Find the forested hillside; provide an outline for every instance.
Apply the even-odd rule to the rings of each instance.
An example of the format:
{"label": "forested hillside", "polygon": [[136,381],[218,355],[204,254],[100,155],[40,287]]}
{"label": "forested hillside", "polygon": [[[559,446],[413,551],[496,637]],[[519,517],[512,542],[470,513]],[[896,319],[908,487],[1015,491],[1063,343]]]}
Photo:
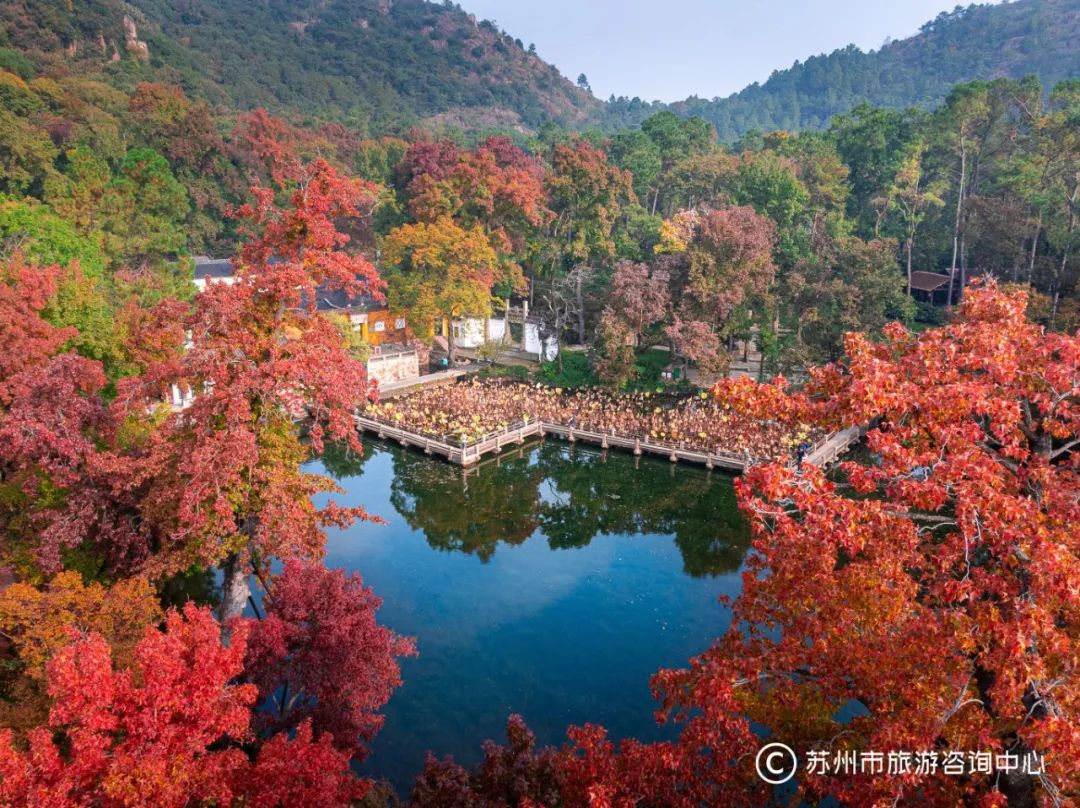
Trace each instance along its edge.
{"label": "forested hillside", "polygon": [[97,78],[128,92],[141,80],[181,85],[190,97],[201,99],[220,109],[245,111],[260,107],[292,117],[339,121],[363,136],[403,132],[415,125],[444,130],[531,132],[550,122],[570,129],[634,127],[665,108],[685,117],[700,116],[715,125],[721,142],[733,142],[750,131],[823,129],[833,117],[863,103],[897,109],[938,106],[956,83],[1035,74],[1046,88],[1080,73],[1080,0],[1021,0],[1011,3],[960,7],[925,24],[917,35],[866,53],[853,46],[808,59],[726,98],[691,98],[669,105],[616,97],[603,104],[540,58],[533,47],[452,5],[415,0],[271,0],[262,4],[231,0],[91,0],[70,5],[64,0],[16,0],[0,5],[0,66],[21,74],[31,67]]}
{"label": "forested hillside", "polygon": [[261,106],[272,110],[339,120],[366,132],[398,130],[420,122],[478,128],[535,128],[547,121],[575,127],[600,108],[600,103],[538,57],[530,47],[451,5],[438,5],[420,0],[274,0],[261,4],[238,0],[137,0],[133,4],[104,0],[68,4],[63,0],[17,0],[0,5],[0,45],[37,64],[99,75],[126,90],[138,80],[161,80],[183,85],[188,92],[212,102],[246,110]]}
{"label": "forested hillside", "polygon": [[729,97],[708,99],[693,97],[668,106],[645,103],[639,99],[611,99],[605,113],[608,127],[633,126],[665,107],[682,115],[703,117],[715,125],[722,142],[733,142],[748,131],[822,129],[834,115],[847,112],[861,103],[900,109],[911,106],[930,108],[940,103],[954,85],[972,80],[1035,75],[1049,88],[1062,79],[1080,75],[1080,0],[1020,0],[1011,3],[962,6],[925,24],[916,36],[886,44],[876,51],[864,52],[853,46],[812,57],[785,70],[775,71],[764,84],[756,83]]}

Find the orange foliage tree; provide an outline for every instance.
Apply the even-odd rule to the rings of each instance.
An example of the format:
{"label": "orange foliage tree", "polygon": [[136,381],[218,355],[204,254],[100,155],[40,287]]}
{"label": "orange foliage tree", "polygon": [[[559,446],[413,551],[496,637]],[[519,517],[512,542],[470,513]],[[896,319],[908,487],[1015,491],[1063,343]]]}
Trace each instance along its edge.
{"label": "orange foliage tree", "polygon": [[[956,774],[908,771],[896,776],[805,774],[799,784],[807,800],[831,795],[846,803],[942,804],[960,801],[1024,805],[1077,795],[1080,784],[1080,696],[1076,666],[1080,613],[1080,451],[1080,337],[1048,333],[1025,320],[1026,295],[990,288],[970,293],[954,323],[916,337],[894,324],[880,345],[855,334],[846,339],[846,360],[817,371],[803,391],[793,392],[778,384],[759,387],[745,381],[725,382],[716,391],[732,403],[785,420],[812,417],[833,428],[867,425],[870,462],[846,461],[841,482],[813,467],[757,466],[739,482],[740,505],[752,516],[755,538],[730,632],[687,670],[662,672],[654,683],[666,707],[687,718],[680,747],[684,755],[724,756],[731,768],[743,770],[748,790],[758,789],[750,759],[739,761],[713,711],[724,702],[805,756],[807,752],[935,750],[942,753],[1043,756],[1042,774],[1019,770]],[[683,776],[698,782],[709,768],[687,766]]]}
{"label": "orange foliage tree", "polygon": [[[430,760],[417,789],[418,804],[477,804],[511,795],[523,804],[577,806],[679,806],[767,804],[777,796],[754,770],[763,735],[792,747],[801,760],[792,803],[833,798],[844,804],[1031,806],[1061,804],[1080,796],[1080,684],[1077,673],[1080,597],[1080,337],[1047,332],[1025,320],[1026,294],[992,287],[970,291],[952,324],[916,336],[893,324],[880,344],[849,334],[845,360],[818,370],[800,391],[780,379],[762,386],[747,379],[723,381],[714,391],[735,409],[792,423],[813,420],[829,428],[868,427],[866,458],[842,463],[839,477],[812,466],[760,465],[737,481],[740,506],[752,519],[754,541],[728,633],[686,669],[660,671],[652,681],[664,718],[682,727],[676,742],[612,744],[598,726],[572,729],[565,749],[536,751],[512,722],[509,749],[490,745],[480,769],[470,775],[448,763]],[[836,757],[869,752],[900,760],[893,773],[864,766],[836,773]],[[914,764],[917,752],[960,762],[960,769]],[[520,778],[496,779],[508,759]],[[989,753],[989,768],[972,757]],[[812,751],[825,765],[809,766]]]}
{"label": "orange foliage tree", "polygon": [[4,673],[0,680],[0,725],[21,729],[41,723],[47,714],[49,700],[44,686],[46,661],[71,642],[73,632],[97,632],[107,641],[120,664],[130,664],[134,647],[148,626],[160,620],[162,614],[156,593],[144,578],[123,579],[110,588],[94,582],[85,585],[79,572],[65,571],[55,576],[43,591],[23,582],[12,583],[0,593],[0,635],[7,641],[12,658],[3,665]]}
{"label": "orange foliage tree", "polygon": [[[498,256],[481,228],[463,229],[446,215],[433,222],[401,225],[388,235],[382,244],[391,308],[407,311],[411,327],[419,334],[431,335],[436,317],[453,318],[465,315],[486,316],[491,313],[492,289],[497,277]],[[450,329],[448,347],[451,360],[455,358],[454,334]]]}
{"label": "orange foliage tree", "polygon": [[14,643],[28,676],[43,680],[47,658],[71,641],[71,631],[96,632],[105,638],[121,662],[130,661],[130,651],[149,625],[161,619],[162,614],[155,591],[145,578],[124,579],[109,588],[95,582],[86,584],[78,572],[67,571],[57,574],[42,591],[26,583],[13,583],[0,593],[0,628]]}

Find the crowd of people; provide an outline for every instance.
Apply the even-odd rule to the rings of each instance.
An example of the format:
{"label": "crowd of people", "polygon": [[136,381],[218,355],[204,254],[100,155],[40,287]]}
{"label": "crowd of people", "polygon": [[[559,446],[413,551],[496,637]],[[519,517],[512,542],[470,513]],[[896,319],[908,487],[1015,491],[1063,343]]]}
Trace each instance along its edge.
{"label": "crowd of people", "polygon": [[703,391],[692,396],[647,392],[620,393],[599,388],[565,389],[540,384],[473,379],[449,385],[428,387],[403,397],[369,404],[365,414],[368,418],[424,436],[454,444],[470,444],[487,436],[541,420],[586,431],[633,438],[648,443],[677,446],[702,452],[734,454],[757,461],[802,459],[811,443],[822,436],[807,425],[792,431],[776,423],[742,417]]}

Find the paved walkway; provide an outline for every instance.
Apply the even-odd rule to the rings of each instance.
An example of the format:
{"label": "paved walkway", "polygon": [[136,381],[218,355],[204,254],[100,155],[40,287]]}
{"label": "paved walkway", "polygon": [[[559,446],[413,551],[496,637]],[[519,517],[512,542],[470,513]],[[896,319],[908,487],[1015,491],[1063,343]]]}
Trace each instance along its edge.
{"label": "paved walkway", "polygon": [[476,371],[480,366],[470,364],[395,382],[379,385],[380,398],[392,398],[432,384],[439,384],[453,381],[460,377]]}

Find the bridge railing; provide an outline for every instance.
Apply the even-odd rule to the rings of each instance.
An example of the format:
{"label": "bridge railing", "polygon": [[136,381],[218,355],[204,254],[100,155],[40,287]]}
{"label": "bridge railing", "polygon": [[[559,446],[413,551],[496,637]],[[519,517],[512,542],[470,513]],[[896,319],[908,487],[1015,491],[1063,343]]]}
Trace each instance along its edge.
{"label": "bridge railing", "polygon": [[[753,465],[769,462],[769,458],[752,455],[748,450],[741,453],[718,447],[708,447],[680,441],[645,439],[611,430],[590,429],[540,419],[518,420],[499,430],[494,430],[464,441],[458,436],[447,434],[432,434],[405,429],[392,423],[357,414],[356,421],[361,428],[406,443],[443,454],[465,466],[490,451],[534,435],[549,433],[602,445],[613,445],[654,454],[664,454],[710,464],[718,464],[744,470]],[[858,439],[861,430],[855,429],[834,433],[815,442],[805,454],[806,460],[822,465],[831,461]]]}

